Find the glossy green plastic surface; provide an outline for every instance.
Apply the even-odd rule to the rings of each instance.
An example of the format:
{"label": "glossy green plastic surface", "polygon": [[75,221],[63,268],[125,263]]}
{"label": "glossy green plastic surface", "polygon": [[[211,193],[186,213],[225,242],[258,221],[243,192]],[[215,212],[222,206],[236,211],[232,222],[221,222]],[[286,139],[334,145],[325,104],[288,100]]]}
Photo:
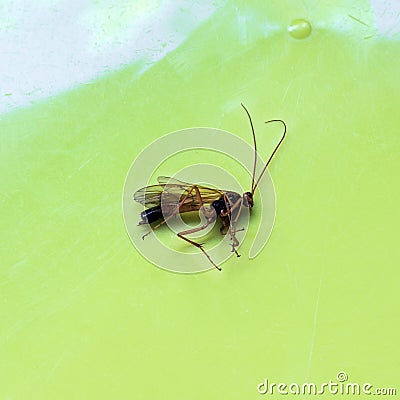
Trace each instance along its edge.
{"label": "glossy green plastic surface", "polygon": [[[365,1],[232,1],[221,7],[177,48],[143,73],[137,63],[62,95],[1,116],[1,246],[0,399],[255,399],[261,396],[256,387],[266,379],[275,383],[336,382],[338,371],[346,372],[349,382],[370,383],[375,387],[393,387],[399,384],[399,185],[400,35],[392,29],[387,35],[378,23],[382,13]],[[276,220],[272,235],[261,254],[252,260],[247,259],[250,243],[245,240],[241,247],[242,258],[231,258],[221,266],[223,270],[187,275],[167,272],[150,264],[135,250],[126,232],[122,215],[121,198],[126,174],[134,158],[152,141],[174,130],[197,126],[209,126],[227,130],[250,142],[250,130],[240,102],[250,109],[264,159],[277,138],[266,138],[265,119],[283,118],[288,126],[287,138],[269,168],[276,190]],[[188,163],[189,154],[180,156],[177,167]],[[166,175],[174,173],[171,162]],[[372,398],[364,393],[356,398]],[[274,398],[286,397],[274,392]]]}

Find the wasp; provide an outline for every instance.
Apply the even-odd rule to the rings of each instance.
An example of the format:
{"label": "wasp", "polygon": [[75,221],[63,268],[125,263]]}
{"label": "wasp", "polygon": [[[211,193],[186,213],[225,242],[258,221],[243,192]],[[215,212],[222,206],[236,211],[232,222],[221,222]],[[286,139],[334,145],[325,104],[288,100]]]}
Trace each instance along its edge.
{"label": "wasp", "polygon": [[229,234],[231,241],[232,251],[239,257],[237,250],[239,242],[235,234],[241,230],[236,228],[241,211],[245,207],[250,209],[254,207],[254,194],[262,177],[285,137],[287,129],[286,123],[280,119],[267,120],[266,123],[278,122],[283,125],[283,133],[280,139],[256,180],[255,176],[257,164],[257,142],[253,123],[249,112],[245,106],[241,104],[248,117],[252,133],[254,149],[254,158],[251,191],[246,192],[242,195],[233,191],[216,189],[209,187],[185,182],[165,176],[158,177],[158,184],[145,187],[134,192],[134,199],[146,208],[140,215],[141,219],[139,225],[151,225],[151,230],[142,236],[143,240],[149,234],[160,227],[176,215],[196,211],[202,214],[205,222],[200,226],[179,232],[177,236],[200,250],[214,267],[221,271],[221,269],[212,259],[204,248],[204,245],[189,238],[191,234],[205,230],[209,225],[214,223],[219,218],[221,222],[220,232],[224,235]]}

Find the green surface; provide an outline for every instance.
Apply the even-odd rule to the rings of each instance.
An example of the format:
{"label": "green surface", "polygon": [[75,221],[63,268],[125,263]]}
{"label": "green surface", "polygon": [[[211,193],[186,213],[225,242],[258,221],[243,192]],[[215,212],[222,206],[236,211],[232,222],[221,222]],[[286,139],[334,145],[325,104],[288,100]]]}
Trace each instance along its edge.
{"label": "green surface", "polygon": [[[362,1],[320,2],[273,1],[262,6],[237,1],[221,9],[178,48],[141,76],[134,65],[65,95],[1,117],[1,248],[0,399],[258,399],[257,385],[266,378],[276,382],[326,382],[345,370],[351,382],[370,382],[376,387],[399,387],[399,252],[398,248],[400,147],[398,131],[400,50],[399,36],[384,37],[376,33],[372,12]],[[239,103],[249,106],[258,132],[264,132],[263,120],[282,117],[289,126],[287,141],[270,167],[277,196],[277,215],[273,233],[262,253],[254,260],[230,258],[219,271],[190,275],[170,274],[148,263],[136,251],[126,233],[120,207],[124,178],[134,158],[153,140],[171,131],[194,126],[210,126],[228,130],[249,141],[249,128]],[[287,31],[291,21],[301,18],[311,21],[311,36],[297,40]],[[245,240],[240,250],[247,255],[250,246]]]}

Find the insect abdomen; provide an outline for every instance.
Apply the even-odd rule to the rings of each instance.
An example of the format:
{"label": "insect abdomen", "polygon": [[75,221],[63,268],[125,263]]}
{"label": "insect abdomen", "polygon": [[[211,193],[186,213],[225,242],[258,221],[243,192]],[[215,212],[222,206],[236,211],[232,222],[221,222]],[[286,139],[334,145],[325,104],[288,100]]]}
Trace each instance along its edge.
{"label": "insect abdomen", "polygon": [[150,208],[142,212],[141,211],[141,216],[142,220],[139,223],[139,225],[144,224],[149,224],[155,222],[164,218],[163,215],[162,211],[160,206],[156,206],[151,208]]}

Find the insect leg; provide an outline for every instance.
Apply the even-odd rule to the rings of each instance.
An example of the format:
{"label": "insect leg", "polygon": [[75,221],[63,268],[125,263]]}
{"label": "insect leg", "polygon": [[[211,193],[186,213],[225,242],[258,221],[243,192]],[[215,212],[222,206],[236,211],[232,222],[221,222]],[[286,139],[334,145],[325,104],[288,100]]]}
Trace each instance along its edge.
{"label": "insect leg", "polygon": [[236,202],[232,208],[232,209],[236,209],[234,208],[239,207],[239,209],[233,221],[234,233],[238,232],[239,231],[243,231],[244,229],[245,228],[239,229],[235,229],[238,219],[239,219],[242,208],[242,201],[243,199],[241,198]]}
{"label": "insect leg", "polygon": [[[233,205],[232,207],[229,207],[229,200],[226,194],[224,194],[224,199],[226,207],[226,213],[222,216],[228,216],[229,220],[229,224],[228,231],[231,237],[232,242],[233,240],[232,247],[232,252],[235,252],[236,256],[240,258],[240,254],[237,252],[236,248],[239,244],[235,234],[237,230],[236,229],[235,230],[237,221],[240,215],[242,203],[242,198],[238,199]],[[238,211],[233,220],[232,219],[232,212],[236,210],[238,207]]]}
{"label": "insect leg", "polygon": [[217,266],[210,256],[209,255],[204,249],[202,244],[197,243],[190,239],[185,237],[185,235],[188,235],[202,230],[207,228],[208,225],[212,222],[213,222],[213,219],[208,219],[206,223],[203,225],[197,228],[195,228],[181,232],[180,232],[176,235],[182,239],[193,245],[201,250],[215,268],[221,271],[221,268]]}
{"label": "insect leg", "polygon": [[202,230],[207,228],[208,225],[216,220],[217,216],[215,210],[211,209],[206,209],[203,204],[203,200],[202,199],[201,194],[197,186],[192,187],[195,191],[197,200],[201,206],[200,209],[203,213],[207,219],[206,223],[199,227],[188,230],[178,233],[178,236],[182,239],[193,245],[201,250],[215,268],[221,271],[221,268],[217,266],[208,253],[204,250],[203,245],[196,242],[184,236],[193,233],[198,232]]}
{"label": "insect leg", "polygon": [[221,220],[222,224],[220,228],[220,231],[221,235],[226,235],[228,231],[229,227],[229,217],[227,222],[227,219],[225,217],[221,216]]}

